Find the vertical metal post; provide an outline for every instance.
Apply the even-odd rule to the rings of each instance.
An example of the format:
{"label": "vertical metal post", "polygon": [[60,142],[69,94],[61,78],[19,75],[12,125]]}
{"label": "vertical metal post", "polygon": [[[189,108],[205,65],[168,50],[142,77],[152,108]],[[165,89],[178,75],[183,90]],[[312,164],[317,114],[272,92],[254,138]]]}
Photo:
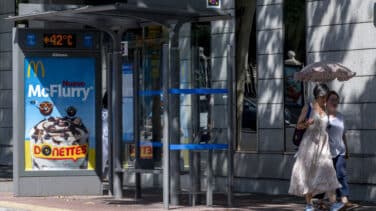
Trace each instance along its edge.
{"label": "vertical metal post", "polygon": [[[213,160],[213,150],[208,150],[207,157],[207,198],[206,202],[207,206],[212,206],[213,204],[213,195],[214,185]],[[215,140],[216,134],[214,134],[214,129],[216,125],[215,124],[213,116],[214,116],[214,102],[215,96],[212,94],[208,95],[207,96],[209,105],[208,112],[208,124],[209,136],[212,141],[212,144]],[[207,85],[209,88],[213,88],[212,77],[212,72],[209,72],[213,69],[211,67],[207,72]],[[209,63],[208,66],[210,65]]]}
{"label": "vertical metal post", "polygon": [[118,199],[122,198],[122,172],[120,172],[121,168],[121,153],[122,131],[122,85],[121,60],[121,48],[120,44],[121,36],[120,31],[119,34],[111,33],[113,41],[113,79],[112,94],[113,92],[112,101],[112,105],[113,124],[113,152],[112,156],[113,160],[113,188],[114,198]]}
{"label": "vertical metal post", "polygon": [[[179,63],[178,42],[178,32],[181,24],[177,24],[170,28],[169,41],[170,52],[169,60],[170,58],[169,69],[169,86],[172,88],[180,88],[180,68]],[[169,142],[172,144],[180,144],[180,114],[179,110],[180,102],[180,95],[170,95],[169,100],[169,111],[170,133]],[[170,154],[170,166],[171,170],[170,171],[171,175],[170,180],[170,189],[171,204],[175,205],[179,204],[180,178],[180,151],[171,151]]]}
{"label": "vertical metal post", "polygon": [[[191,193],[190,194],[190,204],[193,206],[200,203],[200,195],[196,194],[201,190],[200,183],[200,151],[196,152],[191,150],[189,152],[189,163],[190,183],[191,187],[190,188]],[[200,129],[200,111],[199,107],[200,99],[199,101],[200,95],[192,95],[192,119],[193,137],[191,143],[195,144],[199,143],[201,138]],[[199,58],[198,49],[196,46],[193,50],[192,59],[193,57],[193,67],[192,76],[193,80],[192,82],[193,87],[198,87],[199,85],[197,77],[195,73],[199,68]]]}
{"label": "vertical metal post", "polygon": [[[23,78],[24,78],[23,72],[23,68],[21,64],[23,64],[23,60],[21,60],[21,51],[19,43],[18,29],[14,27],[12,30],[12,43],[13,47],[12,58],[12,67],[14,71],[12,71],[12,84],[13,92],[18,94],[13,94],[12,102],[13,108],[12,116],[13,120],[13,140],[23,140],[23,136],[24,128],[21,127],[24,125],[24,104],[22,103],[24,99],[24,93],[22,92],[24,84]],[[20,164],[22,163],[20,153],[24,153],[22,147],[22,143],[18,141],[13,141],[13,184],[14,192],[16,196],[20,194],[21,187],[20,182],[20,173],[24,166]]]}
{"label": "vertical metal post", "polygon": [[109,182],[110,192],[113,196],[114,195],[113,182],[114,171],[113,170],[113,159],[112,154],[113,148],[113,129],[112,100],[112,87],[113,73],[112,69],[113,65],[111,62],[111,60],[112,55],[111,51],[107,57],[107,94],[108,100],[107,98],[108,108],[108,142],[109,140],[108,149],[109,170]]}
{"label": "vertical metal post", "polygon": [[170,64],[169,51],[170,49],[168,44],[164,44],[162,48],[162,66],[163,88],[163,99],[164,103],[163,116],[163,155],[162,159],[163,163],[163,200],[164,208],[167,209],[169,208],[169,176],[170,178],[169,169],[169,96],[168,92],[169,86],[169,62]]}
{"label": "vertical metal post", "polygon": [[213,150],[208,150],[207,161],[207,184],[206,201],[206,205],[208,206],[212,206],[213,204],[213,168],[212,164]]}
{"label": "vertical metal post", "polygon": [[227,45],[227,76],[228,92],[227,111],[228,115],[227,128],[227,139],[228,143],[227,160],[228,164],[227,175],[227,198],[228,206],[232,208],[232,202],[233,182],[233,149],[234,131],[235,126],[233,109],[231,109],[235,106],[234,99],[234,75],[235,71],[233,71],[233,67],[231,55],[232,55],[232,49],[231,45]]}
{"label": "vertical metal post", "polygon": [[[191,190],[190,197],[191,205],[193,206],[197,206],[195,205],[200,204],[200,197],[199,193],[201,189],[201,185],[200,184],[201,180],[200,175],[201,175],[200,170],[200,152],[198,151],[192,151],[191,149],[190,154],[190,159],[193,161],[190,161],[190,180],[191,186],[190,190]],[[198,137],[195,139],[198,140]]]}
{"label": "vertical metal post", "polygon": [[[207,182],[206,205],[208,206],[212,206],[213,204],[213,188],[214,190],[213,183],[214,182],[213,175],[214,175],[213,170],[213,150],[208,150],[207,157]],[[209,115],[209,119],[208,121],[210,125],[210,129],[209,127],[207,128],[211,131],[210,134],[211,139],[213,139],[214,135],[214,132],[211,130],[215,127],[213,119],[214,105],[214,97],[213,95],[209,95],[209,112],[208,110]],[[211,78],[209,78],[209,81],[211,81]],[[210,85],[212,84],[210,83],[209,83]]]}
{"label": "vertical metal post", "polygon": [[190,188],[189,188],[191,192],[189,195],[189,203],[191,206],[195,206],[196,204],[195,196],[194,191],[194,187],[193,183],[194,179],[193,166],[193,151],[190,150],[189,153],[189,180]]}
{"label": "vertical metal post", "polygon": [[[134,64],[133,79],[133,97],[134,103],[133,105],[134,129],[135,151],[135,169],[139,168],[140,152],[140,141],[139,120],[139,105],[140,107],[139,98],[139,62],[140,56],[138,50],[135,50],[134,57],[133,66]],[[137,199],[141,198],[142,193],[141,192],[141,177],[140,173],[136,172],[135,175],[135,198]]]}

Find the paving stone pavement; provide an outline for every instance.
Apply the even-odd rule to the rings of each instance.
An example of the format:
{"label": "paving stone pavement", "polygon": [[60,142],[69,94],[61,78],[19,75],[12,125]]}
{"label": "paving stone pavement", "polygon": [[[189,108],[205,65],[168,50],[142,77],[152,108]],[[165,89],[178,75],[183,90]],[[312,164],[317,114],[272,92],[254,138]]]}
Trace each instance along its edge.
{"label": "paving stone pavement", "polygon": [[[10,166],[0,166],[0,211],[91,211],[109,211],[126,210],[139,211],[143,210],[148,211],[154,211],[164,210],[162,200],[162,191],[157,189],[147,190],[143,190],[142,199],[134,199],[134,191],[125,191],[123,199],[117,200],[110,196],[105,195],[101,196],[60,196],[38,197],[15,197],[12,191],[12,175]],[[208,211],[212,210],[225,211],[243,211],[247,210],[264,211],[287,211],[304,210],[305,205],[303,198],[296,197],[288,195],[280,195],[276,196],[260,194],[234,194],[233,209],[226,206],[227,199],[225,194],[214,194],[214,206],[210,207],[203,205],[193,207],[189,205],[187,195],[181,195],[181,206],[171,206],[169,210],[196,211]],[[359,211],[376,211],[376,203],[356,202],[362,206],[352,210]],[[205,197],[202,195],[202,203],[205,203]]]}
{"label": "paving stone pavement", "polygon": [[[48,211],[85,211],[102,210],[107,211],[128,210],[137,211],[141,210],[150,211],[156,211],[163,210],[161,191],[152,190],[143,193],[143,198],[138,200],[133,199],[134,193],[130,191],[124,193],[124,198],[120,200],[116,200],[109,196],[62,196],[40,197],[15,197],[11,192],[0,192],[0,211]],[[275,196],[259,194],[235,194],[234,199],[235,208],[226,208],[226,195],[214,195],[214,206],[210,207],[202,205],[193,207],[189,206],[187,197],[182,197],[182,206],[172,206],[169,210],[198,211],[222,210],[225,211],[239,211],[252,210],[269,211],[273,210],[278,211],[287,211],[304,210],[304,200],[301,198],[284,195]],[[366,211],[376,210],[376,204],[360,202],[361,207],[354,210],[358,211]]]}

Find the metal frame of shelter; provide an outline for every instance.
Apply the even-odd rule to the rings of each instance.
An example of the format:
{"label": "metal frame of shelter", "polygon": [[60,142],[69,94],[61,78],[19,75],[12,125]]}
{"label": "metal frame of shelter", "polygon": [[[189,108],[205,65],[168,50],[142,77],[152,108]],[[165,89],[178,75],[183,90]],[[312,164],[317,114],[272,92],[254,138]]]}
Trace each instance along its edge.
{"label": "metal frame of shelter", "polygon": [[[179,84],[174,79],[173,74],[179,74],[179,66],[173,63],[175,59],[171,59],[172,53],[172,49],[178,49],[178,33],[182,24],[189,22],[195,22],[221,20],[232,18],[231,14],[224,13],[218,10],[208,11],[191,11],[175,9],[154,7],[150,8],[136,6],[123,3],[115,3],[115,4],[99,6],[86,6],[75,9],[64,10],[60,11],[50,11],[26,15],[9,17],[8,19],[14,21],[28,20],[35,21],[61,22],[81,24],[95,28],[108,34],[112,40],[112,57],[113,71],[108,71],[107,76],[108,81],[107,86],[109,101],[109,123],[109,137],[112,142],[112,163],[111,167],[112,185],[112,192],[115,198],[122,198],[122,170],[120,157],[122,137],[122,109],[121,105],[122,101],[121,58],[121,38],[123,33],[126,28],[141,26],[151,22],[167,27],[169,34],[169,42],[162,47],[163,56],[162,60],[163,68],[163,96],[165,103],[163,114],[163,177],[163,203],[165,208],[169,209],[170,199],[170,150],[181,150],[178,146],[174,148],[170,145],[171,135],[175,131],[179,131],[174,125],[174,119],[171,118],[171,114],[175,115],[179,105],[178,94],[219,94],[211,92],[209,88],[203,93],[187,90],[179,90]],[[228,128],[227,137],[228,143],[221,148],[227,150],[228,160],[228,186],[227,190],[228,198],[228,205],[232,207],[233,159],[233,145],[232,141],[234,136],[234,115],[230,106],[235,104],[233,94],[235,85],[233,80],[235,71],[232,71],[231,59],[228,59],[227,82],[227,89],[220,94],[228,94]],[[207,192],[207,205],[211,205],[213,189],[212,179],[213,173],[209,172]],[[207,150],[219,149],[213,148],[210,144],[200,149]],[[136,194],[140,189],[140,185],[136,182]],[[137,136],[135,136],[135,144],[139,141]],[[133,77],[139,77],[136,71]],[[139,154],[136,150],[136,160]],[[134,130],[138,127],[136,122]],[[231,50],[231,46],[228,46],[228,50]],[[139,94],[135,91],[135,97]],[[190,150],[189,147],[183,150]]]}

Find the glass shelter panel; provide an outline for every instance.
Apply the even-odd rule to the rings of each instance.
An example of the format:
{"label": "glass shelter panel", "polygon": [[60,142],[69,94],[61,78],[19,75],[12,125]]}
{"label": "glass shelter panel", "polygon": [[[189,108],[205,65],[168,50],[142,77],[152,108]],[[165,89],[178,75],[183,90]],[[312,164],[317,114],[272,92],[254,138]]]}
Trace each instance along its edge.
{"label": "glass shelter panel", "polygon": [[[161,76],[161,64],[162,44],[167,42],[167,38],[164,27],[159,26],[148,26],[143,28],[128,30],[124,35],[124,39],[128,48],[128,55],[123,63],[124,65],[132,68],[134,73],[138,73],[137,80],[134,85],[137,86],[139,107],[137,107],[138,123],[138,131],[133,131],[139,135],[133,137],[139,137],[139,143],[140,157],[137,168],[142,168],[151,169],[157,167],[161,167],[162,139],[162,115],[163,103],[161,97],[161,91],[162,85]],[[134,162],[136,155],[135,145],[136,141],[132,138],[130,143],[125,140],[124,151],[124,160],[123,167],[134,167]],[[123,118],[132,118],[132,114],[125,112]],[[123,86],[126,86],[125,81],[123,79]]]}

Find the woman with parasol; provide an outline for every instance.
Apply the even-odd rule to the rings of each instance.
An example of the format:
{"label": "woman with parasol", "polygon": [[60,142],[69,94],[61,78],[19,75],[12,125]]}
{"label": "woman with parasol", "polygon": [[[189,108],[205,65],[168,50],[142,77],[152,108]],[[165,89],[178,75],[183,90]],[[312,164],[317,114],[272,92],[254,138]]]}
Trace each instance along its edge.
{"label": "woman with parasol", "polygon": [[[335,190],[341,187],[340,183],[338,182],[336,172],[334,167],[330,150],[329,139],[327,128],[329,124],[329,117],[326,111],[326,105],[329,89],[325,84],[317,84],[314,88],[313,93],[314,97],[314,101],[308,105],[304,106],[298,120],[297,129],[306,129],[297,153],[295,162],[293,168],[290,184],[289,193],[298,196],[304,196],[307,204],[305,210],[309,211],[314,210],[312,203],[312,197],[317,194],[326,193],[331,203],[331,210],[336,211],[344,207],[344,203],[336,201],[336,197]],[[341,81],[346,80],[356,75],[342,65],[333,63],[327,63],[319,62],[306,67],[301,71],[295,74],[295,80],[307,81],[324,82],[332,80],[336,78]]]}

